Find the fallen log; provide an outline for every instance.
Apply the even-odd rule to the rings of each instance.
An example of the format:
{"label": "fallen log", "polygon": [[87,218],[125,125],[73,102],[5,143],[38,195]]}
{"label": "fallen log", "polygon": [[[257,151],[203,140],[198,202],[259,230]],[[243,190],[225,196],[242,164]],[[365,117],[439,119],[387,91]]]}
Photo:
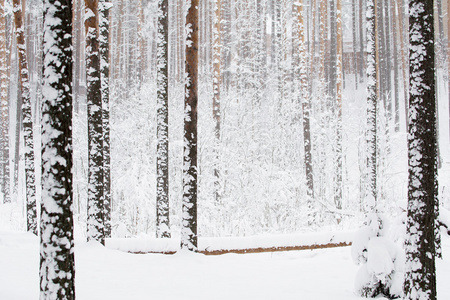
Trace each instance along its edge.
{"label": "fallen log", "polygon": [[[351,246],[351,242],[342,242],[338,243],[316,244],[311,245],[291,246],[269,247],[265,248],[265,247],[252,248],[242,249],[229,249],[211,250],[205,249],[197,252],[206,255],[211,255],[236,254],[246,254],[257,253],[276,252],[291,251],[310,250],[321,249],[342,247]],[[133,251],[128,251],[129,253],[136,254],[161,254],[172,255],[177,253],[177,251],[150,251],[146,252],[140,251],[137,252]]]}

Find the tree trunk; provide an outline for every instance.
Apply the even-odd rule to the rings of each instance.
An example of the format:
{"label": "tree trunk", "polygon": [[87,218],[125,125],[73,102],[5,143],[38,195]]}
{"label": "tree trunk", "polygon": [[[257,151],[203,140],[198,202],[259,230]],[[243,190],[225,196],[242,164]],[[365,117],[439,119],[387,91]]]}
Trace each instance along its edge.
{"label": "tree trunk", "polygon": [[159,0],[158,5],[158,31],[157,70],[157,160],[157,177],[156,234],[157,238],[170,238],[169,205],[169,115],[168,110],[169,106],[168,91],[168,36],[169,38],[168,0]]}
{"label": "tree trunk", "polygon": [[365,14],[363,14],[365,1],[363,0],[359,0],[359,26],[360,30],[359,37],[359,45],[360,49],[359,58],[360,82],[363,82],[364,76],[364,56],[365,58],[364,51],[364,30],[363,23]]}
{"label": "tree trunk", "polygon": [[392,38],[393,44],[393,59],[394,67],[393,65],[394,73],[394,101],[395,107],[394,116],[395,132],[400,132],[400,115],[399,98],[398,83],[399,79],[398,68],[398,49],[397,44],[398,40],[397,35],[398,32],[397,27],[397,17],[396,13],[395,0],[390,0],[391,10],[392,29],[393,39]]}
{"label": "tree trunk", "polygon": [[220,201],[220,190],[221,186],[220,179],[219,163],[220,159],[219,154],[220,141],[221,119],[220,99],[221,73],[221,47],[222,42],[221,29],[221,0],[215,0],[215,13],[213,35],[214,40],[213,45],[213,77],[213,118],[215,125],[214,131],[215,135],[214,148],[214,160],[215,158],[214,167],[214,193],[216,201]]}
{"label": "tree trunk", "polygon": [[34,156],[33,125],[33,121],[31,109],[31,100],[29,74],[27,59],[25,39],[25,32],[22,9],[22,4],[20,0],[13,0],[13,4],[14,18],[16,30],[16,40],[19,64],[20,88],[20,92],[22,99],[23,128],[24,142],[25,171],[26,185],[27,230],[37,235],[38,234],[37,223],[36,192]]}
{"label": "tree trunk", "polygon": [[301,99],[303,115],[304,154],[307,190],[309,207],[312,208],[312,200],[314,197],[314,189],[313,172],[311,134],[310,118],[311,112],[311,102],[308,83],[307,64],[307,58],[305,38],[305,33],[303,13],[304,1],[297,4],[297,16],[299,40],[299,49],[298,49],[300,61],[300,73],[299,75],[300,79]]}
{"label": "tree trunk", "polygon": [[352,3],[352,38],[353,58],[353,68],[355,84],[355,90],[359,89],[358,88],[358,80],[357,59],[357,41],[357,32],[356,27],[357,19],[356,21],[357,0],[353,0]]}
{"label": "tree trunk", "polygon": [[377,89],[378,85],[377,67],[378,61],[378,57],[376,53],[377,38],[376,23],[376,9],[374,0],[369,0],[367,3],[367,10],[366,14],[367,18],[367,85],[367,121],[366,142],[367,152],[366,150],[367,160],[366,189],[364,203],[364,213],[370,213],[375,211],[377,200],[377,115],[378,93]]}
{"label": "tree trunk", "polygon": [[103,170],[103,132],[101,88],[101,81],[99,47],[99,27],[98,0],[85,0],[85,11],[86,17],[85,21],[86,39],[86,73],[88,119],[88,207],[87,234],[88,240],[97,240],[104,245],[104,219],[103,190],[104,177]]}
{"label": "tree trunk", "polygon": [[337,116],[336,125],[336,137],[335,170],[336,174],[335,176],[336,180],[335,187],[335,204],[337,209],[342,209],[342,198],[343,172],[342,133],[342,101],[343,79],[343,74],[344,70],[342,65],[343,47],[342,12],[342,4],[341,0],[337,0],[336,5],[336,9],[337,13],[336,18],[336,89],[336,112]]}
{"label": "tree trunk", "polygon": [[1,181],[3,196],[3,203],[11,203],[10,188],[10,177],[9,154],[9,105],[8,92],[9,80],[7,58],[6,23],[6,19],[4,7],[4,0],[0,0],[0,99],[1,121],[1,146],[0,150],[1,158],[0,171],[2,176]]}
{"label": "tree trunk", "polygon": [[111,195],[111,164],[110,141],[110,92],[109,94],[110,71],[109,52],[110,54],[109,31],[109,12],[112,4],[106,0],[99,0],[99,28],[100,32],[99,43],[101,75],[101,89],[102,111],[102,123],[103,145],[103,214],[104,232],[105,238],[111,238],[111,210],[112,202]]}
{"label": "tree trunk", "polygon": [[44,65],[42,119],[41,131],[42,135],[42,192],[40,250],[40,299],[60,299],[71,300],[75,299],[75,277],[74,254],[73,219],[72,206],[73,202],[72,147],[72,0],[44,0]]}
{"label": "tree trunk", "polygon": [[436,235],[436,206],[438,185],[437,176],[436,104],[434,46],[433,1],[423,0],[411,0],[409,4],[410,64],[410,80],[408,154],[408,167],[409,171],[408,192],[407,234],[405,243],[406,257],[405,283],[404,285],[405,299],[436,299],[436,274],[435,263],[436,247],[435,243]]}
{"label": "tree trunk", "polygon": [[196,252],[198,248],[197,241],[197,114],[198,92],[198,33],[199,29],[198,22],[198,14],[199,0],[192,0],[186,18],[186,23],[188,27],[186,47],[186,60],[185,71],[187,75],[187,80],[185,88],[184,129],[184,146],[183,189],[182,213],[181,248]]}

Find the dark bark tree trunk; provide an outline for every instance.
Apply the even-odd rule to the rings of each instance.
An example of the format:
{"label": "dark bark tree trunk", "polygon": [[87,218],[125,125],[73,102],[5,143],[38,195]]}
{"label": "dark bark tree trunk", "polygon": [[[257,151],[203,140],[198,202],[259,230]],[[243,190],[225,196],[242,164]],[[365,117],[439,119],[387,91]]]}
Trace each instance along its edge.
{"label": "dark bark tree trunk", "polygon": [[406,299],[436,299],[436,274],[435,263],[436,247],[435,243],[436,235],[436,207],[438,182],[437,181],[437,147],[436,124],[436,108],[434,42],[433,0],[411,0],[409,4],[410,68],[409,128],[408,145],[408,164],[409,168],[408,199],[407,234],[405,245],[406,253],[406,266],[404,290]]}
{"label": "dark bark tree trunk", "polygon": [[101,82],[102,117],[103,150],[103,216],[104,232],[105,238],[111,238],[111,208],[112,204],[111,193],[111,165],[110,142],[110,84],[110,67],[109,56],[110,50],[109,35],[109,11],[112,6],[112,4],[106,0],[99,0],[99,27],[100,33],[99,41]]}
{"label": "dark bark tree trunk", "polygon": [[99,47],[99,27],[98,0],[85,0],[86,17],[85,21],[86,39],[86,74],[87,96],[88,120],[88,207],[87,234],[88,240],[96,240],[104,245],[104,216],[103,193],[103,183],[104,179],[103,168],[103,132],[101,88],[100,62]]}
{"label": "dark bark tree trunk", "polygon": [[187,249],[191,251],[197,251],[198,247],[197,242],[197,148],[197,114],[198,92],[198,33],[199,29],[198,14],[199,0],[192,0],[186,18],[186,23],[188,27],[186,47],[186,62],[185,71],[187,75],[185,98],[184,121],[184,152],[183,183],[182,217],[181,244],[181,249]]}
{"label": "dark bark tree trunk", "polygon": [[13,0],[13,4],[14,18],[16,30],[16,41],[19,64],[20,89],[20,93],[22,100],[23,130],[24,142],[25,172],[26,186],[27,230],[37,235],[38,234],[37,223],[36,190],[35,176],[34,155],[33,126],[33,121],[31,109],[31,100],[29,74],[26,50],[24,20],[22,10],[22,4],[20,0]]}
{"label": "dark bark tree trunk", "polygon": [[44,0],[44,65],[42,119],[41,131],[42,135],[42,190],[40,254],[40,299],[64,299],[71,300],[75,299],[75,289],[74,282],[75,276],[74,253],[73,220],[72,204],[73,200],[72,149],[72,0]]}
{"label": "dark bark tree trunk", "polygon": [[157,159],[157,178],[156,233],[157,238],[170,238],[169,205],[169,124],[168,73],[168,52],[169,22],[168,15],[169,9],[167,0],[160,0],[158,3],[158,34],[157,67]]}

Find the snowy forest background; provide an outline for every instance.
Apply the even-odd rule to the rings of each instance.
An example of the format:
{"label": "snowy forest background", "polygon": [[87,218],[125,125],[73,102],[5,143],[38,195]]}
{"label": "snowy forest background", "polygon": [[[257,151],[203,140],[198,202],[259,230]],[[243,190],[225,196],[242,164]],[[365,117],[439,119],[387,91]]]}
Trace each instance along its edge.
{"label": "snowy forest background", "polygon": [[[338,0],[335,7],[332,1],[305,1],[299,16],[295,0],[228,1],[220,0],[220,44],[214,42],[216,12],[215,1],[202,1],[200,6],[199,93],[199,157],[198,231],[200,237],[229,237],[350,229],[363,223],[366,160],[366,60],[365,1]],[[156,91],[157,1],[114,0],[110,13],[110,94],[112,209],[112,237],[154,236],[156,228]],[[408,27],[407,0],[379,0],[379,51],[380,101],[378,115],[378,210],[393,220],[406,211],[407,179],[406,106],[408,94]],[[173,238],[179,236],[181,219],[183,140],[185,1],[169,0],[169,165],[170,225]],[[74,2],[74,194],[75,222],[78,234],[85,235],[87,204],[87,125],[84,12],[83,0]],[[20,134],[17,55],[11,6],[6,0],[6,48],[9,52],[8,126],[10,178],[8,183],[2,185],[4,204],[8,193],[12,201],[7,218],[0,219],[14,230],[26,227],[23,154],[23,139]],[[449,139],[448,86],[448,8],[446,1],[435,1],[436,57],[439,109],[440,177],[448,179]],[[41,1],[29,0],[24,3],[26,41],[30,75],[35,145],[39,145],[41,48],[42,12]],[[216,49],[220,50],[220,145],[218,154],[214,152],[216,120],[213,114]],[[310,122],[313,194],[309,190],[305,157],[305,106],[310,103]],[[444,209],[450,206],[448,180],[439,180],[439,198]],[[40,147],[35,147],[38,199],[39,195]],[[216,190],[216,167],[220,172],[220,189]],[[305,44],[301,40],[299,23],[303,25]],[[307,67],[307,79],[298,75]],[[300,56],[300,45],[305,47],[305,57]]]}

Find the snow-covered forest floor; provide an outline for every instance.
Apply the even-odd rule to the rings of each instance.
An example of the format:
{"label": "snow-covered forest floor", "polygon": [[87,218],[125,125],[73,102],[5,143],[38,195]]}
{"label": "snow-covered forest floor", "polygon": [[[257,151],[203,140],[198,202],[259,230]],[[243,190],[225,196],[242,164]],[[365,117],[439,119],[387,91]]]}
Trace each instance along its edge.
{"label": "snow-covered forest floor", "polygon": [[[113,300],[118,299],[217,299],[259,299],[282,299],[341,300],[360,299],[354,292],[354,282],[358,267],[352,261],[349,247],[326,249],[254,254],[227,254],[219,256],[206,256],[202,254],[178,253],[174,255],[152,254],[131,254],[103,247],[95,243],[87,243],[82,240],[77,240],[75,249],[76,267],[76,296],[78,300],[103,299]],[[39,287],[39,239],[28,233],[0,230],[0,299],[11,300],[38,299]],[[437,260],[438,299],[450,299],[450,291],[448,284],[450,277],[450,236],[443,234],[443,260]],[[7,212],[4,206],[0,206],[3,218]]]}

